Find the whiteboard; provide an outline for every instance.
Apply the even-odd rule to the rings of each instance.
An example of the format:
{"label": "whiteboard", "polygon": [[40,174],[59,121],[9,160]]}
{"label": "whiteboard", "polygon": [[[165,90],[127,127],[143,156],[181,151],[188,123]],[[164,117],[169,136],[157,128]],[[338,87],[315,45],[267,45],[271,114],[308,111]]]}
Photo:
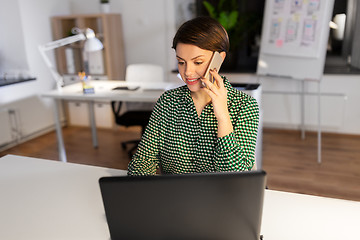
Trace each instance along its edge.
{"label": "whiteboard", "polygon": [[298,79],[303,79],[320,80],[323,73],[326,53],[329,33],[329,24],[332,15],[334,0],[266,0],[265,10],[264,14],[260,52],[257,69],[257,74],[262,75],[270,75]]}

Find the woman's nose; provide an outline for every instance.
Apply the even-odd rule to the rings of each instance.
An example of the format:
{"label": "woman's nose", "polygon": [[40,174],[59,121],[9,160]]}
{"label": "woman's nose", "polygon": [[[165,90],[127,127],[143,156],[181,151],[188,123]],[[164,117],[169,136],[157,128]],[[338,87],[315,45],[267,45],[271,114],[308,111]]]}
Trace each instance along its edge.
{"label": "woman's nose", "polygon": [[188,76],[192,76],[194,72],[194,70],[193,66],[190,65],[192,64],[186,64],[185,69],[185,75]]}

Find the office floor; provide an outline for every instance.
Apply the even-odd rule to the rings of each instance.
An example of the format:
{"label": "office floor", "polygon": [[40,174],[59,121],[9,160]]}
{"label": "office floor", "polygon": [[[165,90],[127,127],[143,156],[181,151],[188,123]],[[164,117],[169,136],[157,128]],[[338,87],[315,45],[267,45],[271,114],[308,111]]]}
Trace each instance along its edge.
{"label": "office floor", "polygon": [[[315,133],[306,133],[306,140],[301,140],[299,131],[264,129],[263,140],[263,168],[268,174],[267,184],[270,189],[309,194],[314,195],[360,201],[360,136],[329,134],[322,133],[322,164],[317,164],[317,137]],[[121,147],[121,142],[140,137],[140,128],[121,128],[116,130],[102,129],[98,130],[99,147],[95,150],[92,146],[90,129],[81,127],[66,127],[63,131],[64,138],[69,162],[93,165],[121,169],[126,169],[129,161],[127,154]],[[57,145],[55,131],[7,150],[0,153],[0,157],[9,154],[20,155],[47,159],[58,160]]]}

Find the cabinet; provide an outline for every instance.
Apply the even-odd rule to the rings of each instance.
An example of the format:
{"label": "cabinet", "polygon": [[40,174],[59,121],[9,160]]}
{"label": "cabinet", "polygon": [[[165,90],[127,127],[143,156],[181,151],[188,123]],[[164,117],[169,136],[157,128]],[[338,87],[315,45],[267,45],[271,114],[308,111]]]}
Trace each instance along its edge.
{"label": "cabinet", "polygon": [[28,97],[0,105],[0,151],[4,150],[19,143],[23,142],[48,132],[53,129],[51,127],[53,123],[53,115],[49,105],[38,95],[35,95]]}
{"label": "cabinet", "polygon": [[58,72],[66,78],[66,76],[71,76],[76,77],[78,72],[87,69],[89,74],[95,79],[124,79],[125,75],[125,69],[124,48],[121,14],[87,14],[85,15],[77,15],[55,16],[51,18],[53,38],[55,40],[67,37],[72,35],[72,28],[77,27],[81,29],[90,28],[94,30],[96,37],[102,41],[104,48],[103,50],[96,52],[86,53],[82,52],[84,41],[78,42],[55,49],[56,61]]}
{"label": "cabinet", "polygon": [[[88,103],[79,101],[72,101],[67,104],[68,109],[67,110],[67,114],[68,124],[74,126],[85,126],[90,127],[89,112]],[[114,127],[115,123],[110,103],[108,102],[97,101],[94,105],[95,120],[97,128],[105,128],[110,129]]]}
{"label": "cabinet", "polygon": [[5,108],[0,108],[0,123],[1,121],[0,128],[0,150],[2,146],[7,144],[13,141],[14,140],[12,136],[13,127],[12,124],[10,115],[12,110],[15,114],[15,112],[16,111]]}

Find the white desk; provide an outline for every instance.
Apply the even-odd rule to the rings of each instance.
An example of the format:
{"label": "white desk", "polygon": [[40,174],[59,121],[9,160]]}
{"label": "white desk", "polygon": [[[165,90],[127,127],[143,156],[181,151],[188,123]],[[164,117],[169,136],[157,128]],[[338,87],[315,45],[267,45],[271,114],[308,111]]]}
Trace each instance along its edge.
{"label": "white desk", "polygon": [[68,239],[104,239],[109,240],[110,236],[108,230],[99,187],[98,180],[101,176],[124,175],[125,171],[46,160],[8,155],[0,159],[0,239],[15,240]]}
{"label": "white desk", "polygon": [[[109,240],[109,232],[107,226],[98,183],[98,179],[103,176],[118,175],[125,175],[125,171],[31,158],[8,155],[0,159],[0,239],[29,240],[84,239]],[[360,202],[348,201],[275,191],[266,190],[265,195],[261,234],[265,240],[348,240],[359,239],[360,213]]]}
{"label": "white desk", "polygon": [[[90,81],[95,90],[95,94],[84,94],[82,91],[82,87],[81,82],[63,87],[61,91],[55,90],[42,94],[43,97],[48,97],[54,99],[54,117],[57,136],[59,155],[59,159],[64,162],[67,162],[65,148],[62,133],[60,117],[60,112],[62,100],[77,100],[86,101],[89,106],[89,116],[92,134],[92,139],[94,148],[98,146],[96,126],[94,110],[94,103],[96,100],[115,101],[138,102],[156,102],[162,93],[166,90],[179,86],[179,84],[163,82],[153,83],[133,82],[129,83],[124,81],[114,81],[110,80],[104,81],[97,80],[95,81]],[[128,86],[129,88],[140,87],[139,89],[134,91],[124,90],[111,90],[114,88],[121,86]]]}
{"label": "white desk", "polygon": [[360,202],[350,201],[299,194],[266,190],[265,194],[261,233],[264,235],[264,240],[280,240],[284,239],[291,240],[345,240],[360,239]]}

